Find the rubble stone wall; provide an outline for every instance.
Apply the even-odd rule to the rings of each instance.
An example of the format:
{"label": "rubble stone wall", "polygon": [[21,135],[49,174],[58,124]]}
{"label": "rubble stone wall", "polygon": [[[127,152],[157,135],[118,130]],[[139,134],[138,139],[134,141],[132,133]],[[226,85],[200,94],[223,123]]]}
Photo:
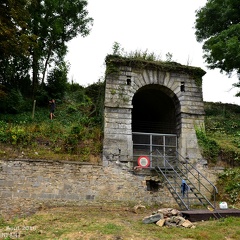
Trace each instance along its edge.
{"label": "rubble stone wall", "polygon": [[73,204],[79,205],[86,204],[104,204],[120,202],[126,205],[130,203],[136,204],[140,202],[147,205],[166,203],[175,203],[167,189],[162,185],[157,192],[152,192],[147,190],[146,177],[140,174],[138,175],[115,165],[114,167],[110,166],[105,167],[101,166],[84,164],[73,162],[69,162],[34,160],[0,160],[0,216],[7,217],[11,216],[26,215],[34,212],[46,204],[50,205]]}

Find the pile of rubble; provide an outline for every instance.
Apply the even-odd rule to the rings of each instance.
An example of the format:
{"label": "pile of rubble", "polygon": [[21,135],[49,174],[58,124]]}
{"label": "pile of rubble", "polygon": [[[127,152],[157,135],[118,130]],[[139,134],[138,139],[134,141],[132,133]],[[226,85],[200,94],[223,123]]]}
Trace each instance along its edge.
{"label": "pile of rubble", "polygon": [[146,217],[143,219],[143,223],[147,224],[152,223],[154,223],[161,227],[166,226],[176,227],[195,228],[195,227],[190,221],[183,218],[181,212],[175,209],[171,208],[162,208],[155,212],[151,215]]}

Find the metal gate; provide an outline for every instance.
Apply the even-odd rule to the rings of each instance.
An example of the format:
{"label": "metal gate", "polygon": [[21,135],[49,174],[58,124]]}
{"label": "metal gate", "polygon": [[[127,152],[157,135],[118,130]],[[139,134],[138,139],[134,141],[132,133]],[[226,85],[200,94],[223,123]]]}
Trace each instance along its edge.
{"label": "metal gate", "polygon": [[[137,167],[139,158],[144,157],[148,157],[146,158],[150,160],[150,165],[147,167],[154,168],[157,166],[164,167],[165,165],[165,159],[166,159],[170,162],[175,161],[176,157],[177,147],[177,135],[175,134],[164,134],[148,133],[134,132],[132,133],[133,145],[133,165]],[[157,154],[157,149],[161,154],[161,155]]]}

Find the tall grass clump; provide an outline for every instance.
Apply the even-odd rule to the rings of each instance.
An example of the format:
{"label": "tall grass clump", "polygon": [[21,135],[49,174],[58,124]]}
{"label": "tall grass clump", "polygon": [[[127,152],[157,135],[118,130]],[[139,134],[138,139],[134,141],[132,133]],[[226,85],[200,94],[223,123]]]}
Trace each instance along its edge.
{"label": "tall grass clump", "polygon": [[214,163],[216,163],[219,154],[220,148],[218,144],[217,144],[215,140],[208,137],[204,129],[205,128],[195,128],[198,141],[199,144],[202,152],[203,157],[209,160]]}
{"label": "tall grass clump", "polygon": [[240,168],[228,168],[230,169],[225,169],[225,171],[219,174],[218,182],[217,184],[219,189],[221,189],[221,198],[224,199],[232,204],[240,203]]}

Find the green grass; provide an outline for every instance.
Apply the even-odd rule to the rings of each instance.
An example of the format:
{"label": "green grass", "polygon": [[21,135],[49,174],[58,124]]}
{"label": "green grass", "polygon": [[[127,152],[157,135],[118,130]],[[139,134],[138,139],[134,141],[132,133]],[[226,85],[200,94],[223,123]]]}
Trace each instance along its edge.
{"label": "green grass", "polygon": [[136,214],[131,211],[131,208],[111,206],[105,207],[90,207],[83,206],[79,207],[71,207],[47,209],[40,211],[33,215],[25,218],[18,219],[13,222],[9,221],[0,226],[0,232],[7,232],[7,229],[20,229],[21,239],[84,239],[118,239],[127,240],[131,239],[144,240],[148,239],[151,240],[163,239],[170,240],[181,239],[214,240],[239,239],[240,229],[240,218],[231,217],[217,220],[213,220],[202,222],[194,222],[195,228],[171,227],[160,227],[154,224],[143,224],[141,219],[151,214],[152,210],[147,210],[143,213]]}

